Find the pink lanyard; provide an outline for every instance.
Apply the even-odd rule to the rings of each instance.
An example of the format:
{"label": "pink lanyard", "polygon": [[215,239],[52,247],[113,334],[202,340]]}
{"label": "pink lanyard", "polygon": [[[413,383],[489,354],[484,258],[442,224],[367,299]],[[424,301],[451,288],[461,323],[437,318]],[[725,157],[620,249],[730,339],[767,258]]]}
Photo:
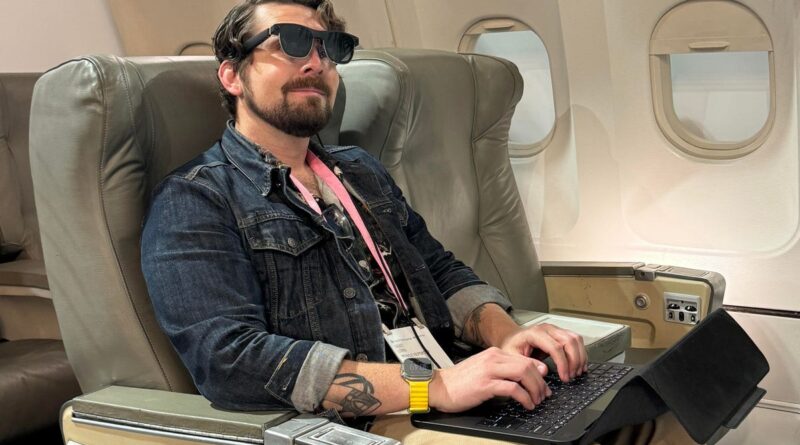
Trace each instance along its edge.
{"label": "pink lanyard", "polygon": [[[385,278],[390,290],[401,305],[407,311],[408,309],[395,283],[385,259],[378,251],[377,247],[358,212],[349,194],[342,183],[330,169],[309,150],[307,154],[306,160],[311,168],[325,183],[334,193],[341,203],[360,233],[371,254],[379,266]],[[309,206],[318,214],[322,214],[322,210],[310,192],[293,174],[289,176]]]}

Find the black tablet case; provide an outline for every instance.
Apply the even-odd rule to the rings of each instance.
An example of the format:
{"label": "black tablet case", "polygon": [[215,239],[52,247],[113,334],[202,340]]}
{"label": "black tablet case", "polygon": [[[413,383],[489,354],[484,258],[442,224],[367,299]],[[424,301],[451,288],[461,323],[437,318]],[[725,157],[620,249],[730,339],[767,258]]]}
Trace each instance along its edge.
{"label": "black tablet case", "polygon": [[729,428],[736,428],[766,392],[756,386],[770,370],[767,360],[746,333],[724,309],[718,309],[710,314],[674,346],[645,367],[620,390],[601,416],[582,439],[581,444],[589,443],[603,434],[626,425],[637,424],[671,410],[693,439],[700,444],[717,439]]}

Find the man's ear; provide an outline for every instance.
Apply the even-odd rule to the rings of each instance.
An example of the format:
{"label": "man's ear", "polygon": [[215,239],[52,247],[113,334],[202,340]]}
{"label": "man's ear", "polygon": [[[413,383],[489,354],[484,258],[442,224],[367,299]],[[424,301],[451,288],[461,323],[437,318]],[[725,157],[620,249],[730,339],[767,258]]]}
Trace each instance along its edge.
{"label": "man's ear", "polygon": [[233,62],[226,60],[220,64],[218,71],[218,77],[222,86],[231,94],[234,96],[240,96],[242,92],[241,78],[234,67]]}

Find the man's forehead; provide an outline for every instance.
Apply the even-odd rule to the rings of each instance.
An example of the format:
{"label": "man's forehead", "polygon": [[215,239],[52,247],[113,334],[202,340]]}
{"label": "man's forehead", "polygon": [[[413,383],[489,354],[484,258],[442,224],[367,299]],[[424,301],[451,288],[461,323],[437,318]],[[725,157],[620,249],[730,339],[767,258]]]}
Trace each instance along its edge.
{"label": "man's forehead", "polygon": [[258,32],[271,26],[278,23],[294,23],[303,25],[313,29],[322,30],[326,29],[320,19],[316,10],[299,4],[286,4],[274,2],[258,5],[254,12],[254,19],[253,32]]}

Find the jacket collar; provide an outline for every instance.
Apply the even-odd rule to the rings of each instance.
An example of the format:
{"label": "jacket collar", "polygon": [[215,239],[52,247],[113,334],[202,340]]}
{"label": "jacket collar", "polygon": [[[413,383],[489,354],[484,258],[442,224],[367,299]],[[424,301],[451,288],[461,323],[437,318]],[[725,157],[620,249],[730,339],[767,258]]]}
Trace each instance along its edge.
{"label": "jacket collar", "polygon": [[[235,123],[232,119],[227,122],[227,127],[221,139],[221,148],[224,154],[231,164],[243,174],[259,190],[262,195],[266,196],[274,186],[278,186],[281,180],[285,182],[290,169],[268,151],[250,140],[235,128]],[[311,139],[309,145],[309,149],[331,168],[340,164],[350,165],[352,163],[336,159],[326,148]],[[336,151],[340,148],[333,146],[331,150]]]}
{"label": "jacket collar", "polygon": [[239,132],[236,128],[233,120],[229,120],[222,137],[220,146],[225,156],[235,169],[239,170],[264,196],[268,194],[273,184],[273,170],[285,169],[273,155],[261,149],[259,145],[251,141]]}

